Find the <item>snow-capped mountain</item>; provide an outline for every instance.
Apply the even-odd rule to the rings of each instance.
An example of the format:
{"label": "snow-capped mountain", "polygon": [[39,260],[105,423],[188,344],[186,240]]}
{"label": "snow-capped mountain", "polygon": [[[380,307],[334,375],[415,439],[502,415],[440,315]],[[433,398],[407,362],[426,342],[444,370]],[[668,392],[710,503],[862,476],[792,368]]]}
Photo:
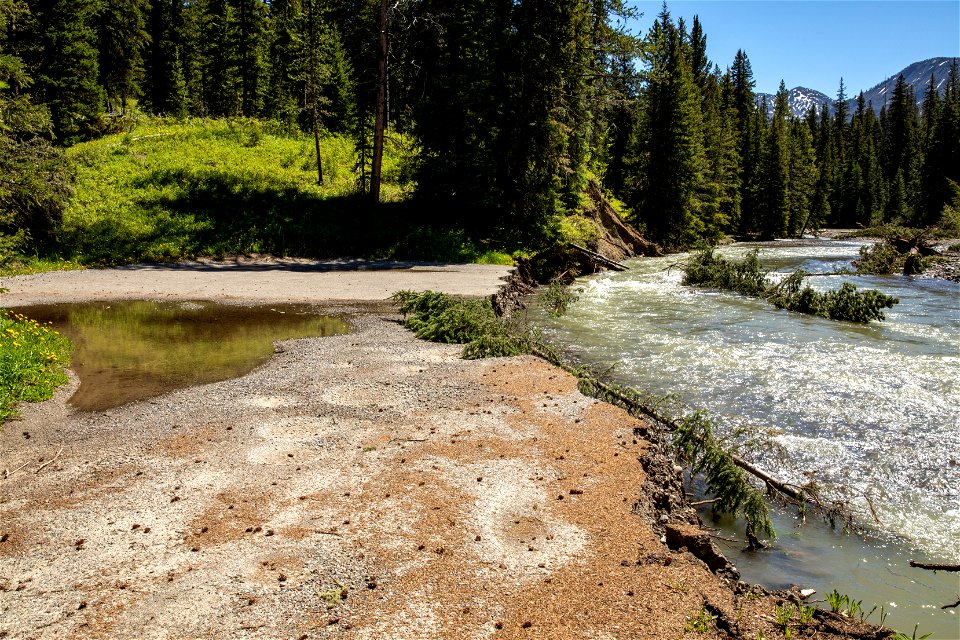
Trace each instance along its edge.
{"label": "snow-capped mountain", "polygon": [[[804,118],[812,105],[819,111],[824,103],[831,104],[831,99],[827,96],[819,91],[803,87],[796,87],[788,91],[788,103],[791,115],[796,118]],[[765,98],[767,109],[768,117],[772,117],[773,113],[775,96],[772,94],[757,94],[756,99],[759,106]]]}
{"label": "snow-capped mountain", "polygon": [[[913,89],[918,105],[922,103],[932,74],[938,90],[942,92],[953,60],[960,62],[960,58],[939,57],[913,63],[870,89],[863,92],[865,102],[873,107],[877,114],[887,102],[892,94],[898,78],[902,74],[906,83]],[[831,116],[834,112],[833,98],[819,91],[802,87],[796,87],[788,91],[788,101],[791,113],[794,117],[803,118],[812,105],[819,110],[824,103],[829,105]],[[756,98],[758,106],[766,99],[768,117],[773,115],[774,94],[757,93]],[[859,91],[848,87],[848,111],[852,114],[856,109]]]}
{"label": "snow-capped mountain", "polygon": [[[866,103],[872,103],[875,111],[879,113],[880,109],[886,104],[892,94],[899,75],[903,75],[906,84],[912,87],[918,104],[921,104],[925,95],[932,75],[935,81],[938,91],[942,92],[950,69],[951,63],[955,58],[943,57],[938,57],[914,63],[863,93]],[[851,114],[856,107],[856,94],[848,102]]]}

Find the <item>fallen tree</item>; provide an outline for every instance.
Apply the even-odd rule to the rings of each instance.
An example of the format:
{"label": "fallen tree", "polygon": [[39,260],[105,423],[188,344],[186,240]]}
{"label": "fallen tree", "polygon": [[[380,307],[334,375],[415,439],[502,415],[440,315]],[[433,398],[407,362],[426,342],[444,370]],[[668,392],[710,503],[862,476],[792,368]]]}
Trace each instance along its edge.
{"label": "fallen tree", "polygon": [[710,247],[696,254],[682,266],[685,274],[682,283],[686,285],[727,290],[748,296],[764,299],[781,309],[838,320],[865,323],[875,320],[881,321],[885,319],[883,309],[898,304],[899,300],[876,290],[858,291],[853,284],[843,283],[839,290],[820,293],[802,282],[811,274],[801,270],[795,271],[779,282],[769,280],[759,261],[759,253],[756,249],[740,262],[731,261],[717,255],[714,248]]}

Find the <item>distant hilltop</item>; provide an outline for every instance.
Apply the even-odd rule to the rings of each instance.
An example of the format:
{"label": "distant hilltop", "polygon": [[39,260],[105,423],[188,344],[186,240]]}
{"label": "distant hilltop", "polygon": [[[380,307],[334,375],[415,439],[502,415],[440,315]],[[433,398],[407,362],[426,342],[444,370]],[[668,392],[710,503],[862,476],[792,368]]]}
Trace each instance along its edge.
{"label": "distant hilltop", "polygon": [[[898,77],[902,74],[908,86],[912,87],[918,104],[922,103],[923,97],[933,74],[938,91],[943,91],[952,61],[960,59],[948,57],[937,57],[913,63],[879,83],[863,93],[865,102],[872,105],[875,112],[879,113],[892,93]],[[834,98],[820,91],[804,87],[796,87],[788,91],[788,102],[793,117],[804,117],[812,105],[819,110],[823,104],[828,104],[832,115],[834,111],[833,102]],[[756,97],[758,105],[766,98],[768,115],[772,115],[774,103],[774,94],[757,93]],[[847,104],[849,113],[855,112],[859,91],[848,96]]]}

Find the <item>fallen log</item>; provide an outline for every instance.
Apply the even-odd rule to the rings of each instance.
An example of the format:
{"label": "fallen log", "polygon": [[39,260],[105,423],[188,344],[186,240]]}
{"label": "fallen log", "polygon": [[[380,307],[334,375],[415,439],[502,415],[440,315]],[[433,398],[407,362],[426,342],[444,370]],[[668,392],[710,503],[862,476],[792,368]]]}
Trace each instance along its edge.
{"label": "fallen log", "polygon": [[960,572],[960,564],[947,564],[923,563],[910,560],[909,562],[909,566],[926,570],[937,571]]}
{"label": "fallen log", "polygon": [[619,271],[623,271],[627,270],[627,266],[609,259],[600,254],[582,246],[572,242],[568,244],[573,248],[583,253],[594,260],[613,270]]}

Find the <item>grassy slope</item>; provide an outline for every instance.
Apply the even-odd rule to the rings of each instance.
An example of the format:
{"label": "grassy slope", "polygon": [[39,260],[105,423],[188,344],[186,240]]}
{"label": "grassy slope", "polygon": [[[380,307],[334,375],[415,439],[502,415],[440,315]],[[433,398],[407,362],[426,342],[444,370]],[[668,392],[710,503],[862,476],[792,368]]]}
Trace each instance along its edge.
{"label": "grassy slope", "polygon": [[[63,218],[62,252],[84,264],[109,264],[145,260],[172,260],[199,255],[260,252],[284,255],[332,255],[355,253],[378,244],[377,238],[358,238],[355,211],[361,208],[356,196],[355,154],[352,143],[344,137],[328,136],[322,142],[325,179],[323,187],[316,185],[316,166],[312,137],[272,132],[268,124],[251,121],[190,121],[179,123],[148,119],[129,134],[118,134],[72,147],[67,151],[77,170],[76,192]],[[394,143],[384,162],[384,200],[403,201],[413,185],[402,180],[404,159],[401,143]]]}

